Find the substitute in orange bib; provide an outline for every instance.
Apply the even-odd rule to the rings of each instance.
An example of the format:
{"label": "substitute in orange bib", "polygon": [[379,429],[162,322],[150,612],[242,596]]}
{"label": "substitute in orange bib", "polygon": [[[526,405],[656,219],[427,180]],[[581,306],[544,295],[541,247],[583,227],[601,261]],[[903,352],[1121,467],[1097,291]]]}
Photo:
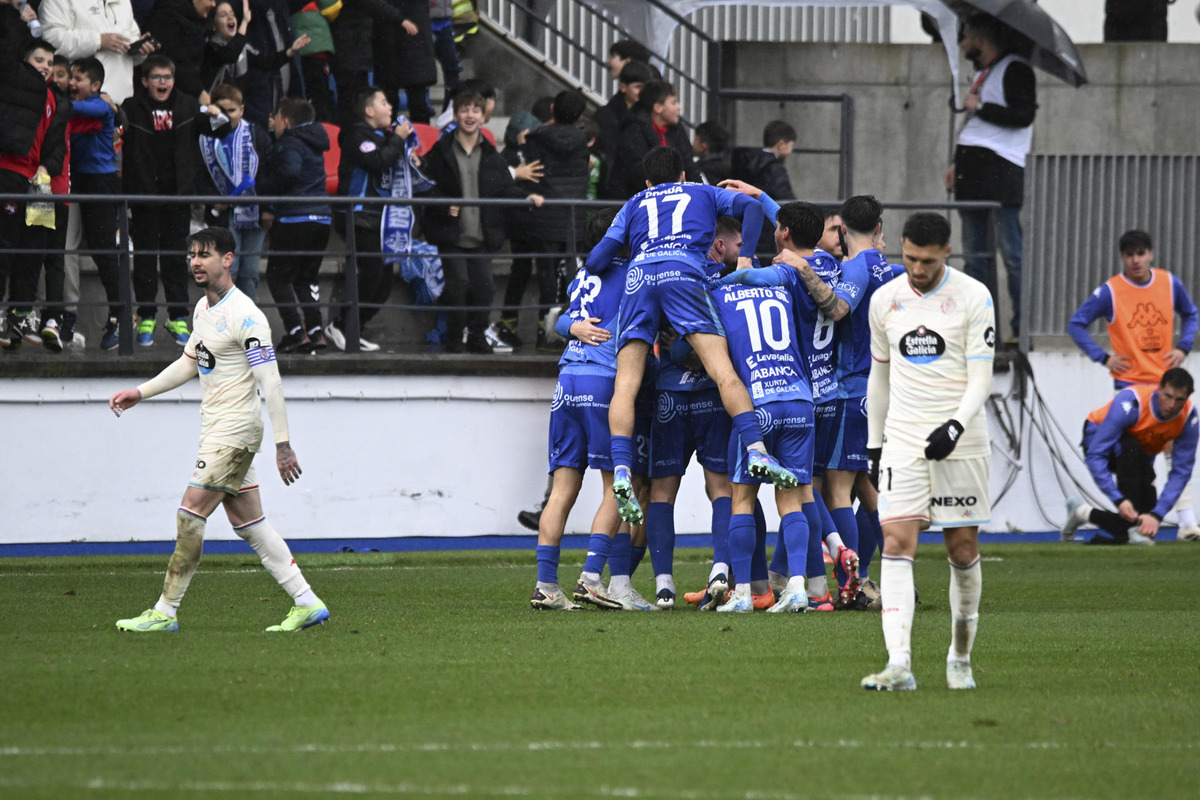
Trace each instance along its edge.
{"label": "substitute in orange bib", "polygon": [[[1084,424],[1082,445],[1087,465],[1097,486],[1117,508],[1117,512],[1102,510],[1074,500],[1069,503],[1068,519],[1062,530],[1063,541],[1072,541],[1079,526],[1085,522],[1092,522],[1110,535],[1097,534],[1089,544],[1152,544],[1164,515],[1176,504],[1192,472],[1200,427],[1196,408],[1190,398],[1194,389],[1193,377],[1181,368],[1171,368],[1163,375],[1160,386],[1136,385],[1119,391],[1112,401],[1089,414]],[[1156,492],[1153,459],[1169,445],[1173,447],[1174,455],[1169,475],[1161,496]]]}

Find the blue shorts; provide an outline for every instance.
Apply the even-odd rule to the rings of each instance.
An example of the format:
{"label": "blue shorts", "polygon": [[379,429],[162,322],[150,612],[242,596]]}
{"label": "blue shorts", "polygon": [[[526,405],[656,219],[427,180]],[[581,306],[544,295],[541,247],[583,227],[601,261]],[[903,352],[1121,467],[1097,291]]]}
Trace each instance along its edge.
{"label": "blue shorts", "polygon": [[654,419],[651,441],[651,478],[683,475],[693,453],[704,469],[721,474],[726,473],[731,421],[722,404],[718,390],[710,389],[695,392],[659,391],[657,414]]}
{"label": "blue shorts", "polygon": [[866,471],[868,467],[866,453],[867,431],[867,409],[865,396],[838,400],[835,421],[835,433],[829,459],[825,468],[849,471]]}
{"label": "blue shorts", "polygon": [[815,406],[814,445],[814,476],[823,476],[826,467],[830,464],[837,433],[837,399],[823,402]]}
{"label": "blue shorts", "polygon": [[635,456],[632,468],[634,474],[645,476],[649,475],[652,435],[652,426],[655,410],[656,399],[657,363],[651,352],[646,365],[642,383],[635,399],[635,419],[634,432]]}
{"label": "blue shorts", "polygon": [[679,262],[666,261],[631,267],[627,273],[625,292],[621,299],[618,320],[619,335],[617,346],[618,350],[631,340],[640,340],[651,344],[656,340],[664,315],[681,337],[697,332],[724,336],[724,331],[703,279],[688,266]]}
{"label": "blue shorts", "polygon": [[[781,465],[793,473],[802,485],[811,483],[813,468],[814,413],[812,404],[802,400],[790,400],[769,403],[756,409],[755,413],[762,428],[766,450],[777,459]],[[746,446],[736,434],[730,437],[728,456],[729,476],[732,483],[753,485],[767,483],[770,479],[761,479],[749,474]]]}
{"label": "blue shorts", "polygon": [[613,394],[614,378],[609,376],[563,372],[559,377],[551,407],[548,448],[548,471],[552,472],[561,466],[582,470],[589,468],[612,471],[611,444],[608,419],[609,405]]}

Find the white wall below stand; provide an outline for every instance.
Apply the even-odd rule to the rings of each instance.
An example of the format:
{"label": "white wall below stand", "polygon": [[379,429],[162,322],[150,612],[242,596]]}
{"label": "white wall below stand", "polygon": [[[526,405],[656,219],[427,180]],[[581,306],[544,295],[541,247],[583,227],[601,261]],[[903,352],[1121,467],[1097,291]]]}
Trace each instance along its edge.
{"label": "white wall below stand", "polygon": [[[264,505],[273,526],[287,538],[455,537],[528,533],[515,521],[518,511],[540,501],[545,485],[546,430],[553,380],[526,378],[364,376],[296,377],[284,377],[292,439],[304,472],[300,482],[285,488],[275,469],[271,446],[256,461]],[[0,396],[9,466],[0,506],[0,543],[164,541],[174,539],[174,513],[192,469],[199,427],[197,382],[145,403],[116,419],[107,408],[107,397],[133,382],[107,379],[22,379],[0,380]],[[1029,426],[1019,462],[1010,464],[1005,437],[993,418],[992,496],[1017,468],[1015,483],[994,509],[990,531],[1047,531],[1060,524],[1067,492],[1059,488],[1047,446]],[[1091,487],[1076,447],[1084,415],[1112,395],[1106,372],[1076,353],[1034,354],[1030,359],[1040,393],[1069,438],[1056,443],[1078,480]],[[676,513],[679,534],[708,531],[710,515],[699,470],[693,467],[684,480]],[[569,519],[568,533],[586,533],[601,494],[598,476],[589,473],[579,502]],[[236,538],[218,511],[209,527],[209,539]],[[1010,376],[998,375],[994,390],[1007,397]],[[1196,375],[1200,358],[1192,356],[1187,366]],[[1015,421],[1019,404],[1007,399]]]}

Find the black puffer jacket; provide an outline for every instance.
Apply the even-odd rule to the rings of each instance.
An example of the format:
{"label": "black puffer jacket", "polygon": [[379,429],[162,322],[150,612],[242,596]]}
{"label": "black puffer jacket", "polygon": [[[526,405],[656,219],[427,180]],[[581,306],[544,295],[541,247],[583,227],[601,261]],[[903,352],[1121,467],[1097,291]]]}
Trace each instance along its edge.
{"label": "black puffer jacket", "polygon": [[398,8],[385,0],[343,0],[342,10],[337,19],[330,24],[335,50],[332,63],[335,74],[370,73],[375,67],[373,42],[375,25],[398,25],[404,18]]}
{"label": "black puffer jacket", "polygon": [[[615,160],[610,167],[610,196],[626,200],[646,188],[642,159],[652,149],[660,145],[658,135],[654,130],[649,112],[635,105],[628,113],[622,123]],[[680,124],[668,126],[666,137],[667,145],[679,151],[684,158],[686,181],[698,181],[699,176],[695,169],[692,148],[686,132]]]}
{"label": "black puffer jacket", "polygon": [[[405,155],[405,141],[390,130],[377,130],[361,120],[342,133],[341,156],[338,171],[338,194],[355,197],[383,197],[391,193],[384,190],[384,178]],[[355,211],[356,227],[378,227],[382,214],[382,205],[365,205]]]}
{"label": "black puffer jacket", "polygon": [[761,189],[780,203],[797,198],[791,185],[784,162],[772,153],[759,148],[739,147],[733,149],[731,156],[731,178],[743,181]]}
{"label": "black puffer jacket", "polygon": [[[541,161],[544,170],[543,179],[529,191],[541,194],[548,199],[585,199],[589,174],[589,151],[585,134],[578,126],[567,124],[548,124],[528,134],[523,150],[527,161]],[[582,239],[586,214],[583,208],[575,208],[573,233],[571,226],[572,215],[570,208],[545,206],[533,211],[533,232],[540,240],[554,242],[570,242]]]}
{"label": "black puffer jacket", "polygon": [[171,58],[176,66],[175,89],[197,97],[207,87],[201,79],[201,68],[205,58],[205,48],[208,20],[199,16],[191,0],[158,0],[148,28],[162,47],[158,52]]}
{"label": "black puffer jacket", "polygon": [[[455,138],[453,134],[441,137],[423,159],[422,171],[437,184],[425,196],[455,198],[462,197],[461,178],[453,148]],[[479,172],[479,198],[522,198],[528,195],[513,179],[506,162],[493,145],[481,136],[477,145],[482,150]],[[423,208],[422,220],[427,242],[439,246],[457,246],[459,239],[458,217],[451,217],[448,206],[427,206]],[[482,208],[481,221],[486,249],[498,250],[504,242],[505,220],[504,207],[486,206]]]}
{"label": "black puffer jacket", "polygon": [[18,11],[5,3],[0,8],[0,122],[0,152],[25,156],[34,144],[36,133],[46,106],[47,83],[41,74],[21,59],[21,53],[31,40],[27,27],[20,19]]}
{"label": "black puffer jacket", "polygon": [[283,133],[272,150],[264,181],[257,187],[260,195],[292,196],[296,202],[271,207],[276,217],[315,215],[331,216],[331,206],[326,200],[326,174],[323,154],[330,149],[330,142],[325,128],[320,122],[315,122],[293,127]]}

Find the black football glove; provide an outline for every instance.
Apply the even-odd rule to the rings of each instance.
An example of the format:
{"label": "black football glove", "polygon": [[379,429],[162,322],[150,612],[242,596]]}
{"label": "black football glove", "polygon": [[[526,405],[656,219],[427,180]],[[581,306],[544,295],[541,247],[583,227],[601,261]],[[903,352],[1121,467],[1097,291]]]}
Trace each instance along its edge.
{"label": "black football glove", "polygon": [[872,448],[868,447],[866,450],[868,465],[867,472],[868,478],[872,486],[878,491],[879,487],[879,479],[880,463],[882,448],[878,447]]}
{"label": "black football glove", "polygon": [[943,460],[951,454],[964,430],[964,426],[956,420],[950,419],[931,433],[927,438],[928,443],[924,451],[927,459],[934,460]]}

